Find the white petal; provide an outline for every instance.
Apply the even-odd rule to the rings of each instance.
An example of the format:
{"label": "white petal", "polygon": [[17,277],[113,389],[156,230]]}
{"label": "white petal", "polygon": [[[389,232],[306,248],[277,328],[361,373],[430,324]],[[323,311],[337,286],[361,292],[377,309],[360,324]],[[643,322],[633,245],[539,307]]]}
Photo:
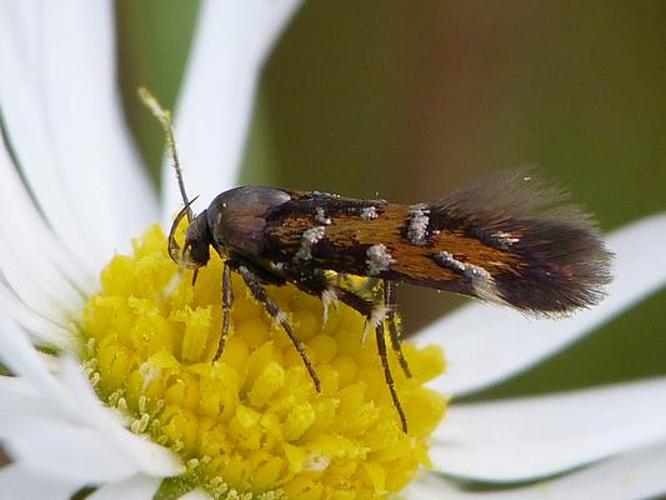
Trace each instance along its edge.
{"label": "white petal", "polygon": [[544,358],[553,355],[664,286],[666,279],[666,215],[660,214],[641,220],[612,233],[608,238],[609,248],[617,254],[613,268],[615,278],[608,291],[608,296],[599,306],[577,313],[571,318],[559,320],[539,320],[528,318],[514,311],[477,304],[466,306],[428,327],[418,335],[418,344],[439,344],[444,347],[449,363],[449,373],[433,382],[431,386],[439,391],[459,396],[497,383],[527,369]]}
{"label": "white petal", "polygon": [[42,26],[46,52],[44,57],[51,126],[59,155],[60,167],[64,173],[70,192],[74,193],[84,228],[94,228],[92,236],[99,243],[99,247],[110,255],[119,242],[129,242],[129,238],[136,235],[158,216],[156,195],[140,162],[129,135],[122,112],[122,105],[116,76],[115,29],[114,3],[107,1],[76,0],[57,5],[46,3]]}
{"label": "white petal", "polygon": [[4,234],[0,234],[0,268],[2,271],[2,276],[11,287],[16,294],[24,303],[37,305],[44,316],[56,322],[60,322],[64,321],[63,314],[63,308],[58,305],[44,290],[39,287],[35,280],[26,276],[27,262],[21,262],[20,253],[15,252],[8,244],[10,242]]}
{"label": "white petal", "polygon": [[83,286],[82,271],[74,267],[70,257],[53,237],[38,214],[15,170],[2,139],[0,139],[0,213],[6,214],[0,222],[0,272],[25,303],[38,306],[51,317],[62,316],[62,312],[81,306],[81,293],[77,290],[77,286]]}
{"label": "white petal", "polygon": [[115,414],[103,407],[78,365],[72,358],[63,358],[61,365],[62,381],[81,411],[81,418],[91,426],[110,439],[118,449],[122,450],[141,472],[151,476],[164,477],[175,475],[182,472],[182,467],[176,457],[165,448],[132,433],[123,427]]}
{"label": "white petal", "polygon": [[470,494],[466,492],[462,492],[452,483],[447,481],[441,477],[434,473],[424,473],[417,478],[401,491],[400,498],[407,500],[424,500],[445,499],[449,500],[459,498],[467,498]]}
{"label": "white petal", "polygon": [[99,488],[88,497],[89,500],[114,500],[118,499],[129,500],[148,500],[152,499],[160,483],[161,479],[137,475],[118,482],[105,484]]}
{"label": "white petal", "polygon": [[0,100],[8,134],[27,180],[46,217],[78,259],[95,267],[107,259],[116,244],[148,216],[154,217],[156,212],[147,181],[138,166],[122,123],[116,86],[113,30],[114,22],[112,3],[80,0],[57,5],[31,0],[23,2],[3,2],[0,14],[0,70],[4,77],[0,89]]}
{"label": "white petal", "polygon": [[522,488],[516,491],[507,491],[502,498],[519,500],[535,498],[585,500],[592,498],[602,498],[608,500],[616,500],[656,498],[666,493],[666,475],[663,468],[666,463],[666,443],[660,445],[640,450],[633,453],[619,456],[551,481],[547,481],[528,488]]}
{"label": "white petal", "polygon": [[179,500],[208,500],[212,498],[209,494],[202,489],[198,488],[189,492],[182,496],[181,496]]}
{"label": "white petal", "polygon": [[454,500],[519,500],[548,499],[587,500],[593,498],[602,498],[606,500],[621,500],[651,498],[659,498],[666,493],[666,475],[663,470],[666,459],[666,443],[644,448],[600,462],[555,479],[524,487],[506,489],[499,491],[483,491],[465,490],[432,473],[413,482],[402,493],[407,500],[428,500],[436,498],[444,498]]}
{"label": "white petal", "polygon": [[0,269],[5,270],[13,264],[17,264],[27,268],[25,278],[35,282],[52,296],[62,297],[64,301],[79,297],[76,288],[83,286],[83,272],[56,238],[38,213],[16,170],[3,141],[0,147],[0,212],[7,215],[0,222],[0,235],[8,249],[15,253],[15,262],[0,261]]}
{"label": "white petal", "polygon": [[16,375],[24,377],[43,397],[47,399],[63,414],[70,415],[74,420],[81,411],[49,371],[32,345],[25,333],[16,326],[12,321],[8,319],[4,309],[4,304],[0,303],[0,361]]}
{"label": "white petal", "polygon": [[39,475],[58,478],[68,482],[90,483],[121,480],[138,472],[135,464],[122,453],[110,439],[95,430],[52,418],[38,418],[16,414],[0,416],[0,435],[7,446],[8,454]]}
{"label": "white petal", "polygon": [[[250,119],[258,76],[262,65],[280,32],[302,0],[246,0],[242,2],[227,0],[203,2],[198,30],[193,45],[193,52],[189,62],[184,86],[177,113],[177,137],[188,193],[201,196],[200,201],[206,205],[219,193],[234,185],[241,159],[247,130]],[[173,173],[166,169],[162,177],[165,206],[163,220],[169,220],[181,203]]]}
{"label": "white petal", "polygon": [[[4,376],[0,376],[0,420],[6,415],[35,416],[40,416],[46,418],[68,418],[65,414],[61,412],[50,402],[35,390],[26,380],[19,377]],[[0,434],[2,434],[2,429],[0,429]]]}
{"label": "white petal", "polygon": [[118,419],[109,411],[104,408],[84,377],[76,362],[69,358],[62,359],[60,369],[63,386],[51,375],[28,340],[26,335],[4,317],[0,307],[0,359],[13,373],[25,377],[42,395],[50,400],[57,408],[74,421],[85,423],[112,442],[115,449],[121,450],[130,464],[149,475],[163,477],[178,474],[182,469],[177,459],[165,448],[133,434],[122,426]]}
{"label": "white petal", "polygon": [[648,444],[666,440],[666,377],[658,379],[553,395],[485,403],[452,405],[445,422],[434,434],[434,443],[431,449],[431,458],[437,470],[455,476],[493,482],[508,482],[534,479],[551,475]]}
{"label": "white petal", "polygon": [[29,500],[42,500],[47,498],[53,500],[69,500],[75,492],[79,490],[83,485],[77,482],[66,482],[58,479],[43,477],[37,475],[23,464],[19,463],[14,463],[0,468],[0,500],[12,500],[16,499]]}
{"label": "white petal", "polygon": [[26,331],[29,335],[34,344],[42,345],[44,344],[71,352],[73,352],[76,346],[71,334],[66,328],[36,313],[27,306],[4,285],[0,281],[0,300],[4,309],[14,322]]}
{"label": "white petal", "polygon": [[62,177],[59,172],[52,133],[47,121],[48,112],[45,95],[39,83],[43,81],[43,42],[37,25],[42,17],[42,3],[28,1],[24,2],[0,2],[0,72],[4,76],[0,88],[0,104],[10,139],[33,192],[44,214],[64,241],[77,243],[70,247],[77,259],[89,265],[97,265],[89,242],[85,240],[83,229],[77,222],[74,216],[76,209]]}
{"label": "white petal", "polygon": [[[0,149],[0,213],[12,215],[2,219],[0,228],[7,233],[7,237],[15,239],[21,244],[22,248],[30,250],[34,247],[35,251],[40,252],[40,260],[57,270],[60,281],[65,281],[61,287],[71,283],[72,287],[84,291],[89,291],[91,283],[85,280],[90,271],[86,272],[80,262],[76,261],[54,234],[36,208],[17,171],[17,167],[10,157],[4,138],[2,137]],[[57,291],[61,294],[67,294],[61,290]]]}
{"label": "white petal", "polygon": [[[26,409],[39,410],[38,402],[28,401],[29,393],[21,399],[20,388],[5,387],[4,398],[23,404],[14,411],[0,412],[0,436],[7,440],[14,454],[39,471],[65,477],[69,469],[72,478],[79,478],[87,481],[121,479],[140,471],[159,477],[174,475],[182,470],[174,456],[165,449],[124,429],[114,415],[101,406],[75,362],[69,359],[62,361],[63,380],[70,391],[65,391],[45,369],[38,359],[28,362],[36,353],[26,354],[24,347],[27,341],[22,334],[14,332],[16,338],[23,340],[8,345],[15,349],[9,350],[7,364],[16,374],[26,370],[58,410],[43,418],[28,415]],[[61,436],[66,440],[69,455],[62,457],[59,464],[51,464],[48,460],[57,458],[41,450],[39,446],[49,446],[53,453],[58,453]],[[54,419],[60,412],[67,416],[68,420]],[[79,458],[89,465],[87,469],[75,461]],[[0,345],[0,354],[6,355],[6,346]],[[0,334],[5,330],[0,323]],[[104,458],[96,459],[97,454]],[[85,458],[90,454],[92,458]]]}

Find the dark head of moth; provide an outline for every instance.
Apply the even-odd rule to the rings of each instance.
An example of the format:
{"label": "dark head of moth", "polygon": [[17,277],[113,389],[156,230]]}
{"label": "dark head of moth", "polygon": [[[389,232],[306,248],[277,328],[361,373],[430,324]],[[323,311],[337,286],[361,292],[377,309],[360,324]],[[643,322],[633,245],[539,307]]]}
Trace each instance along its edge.
{"label": "dark head of moth", "polygon": [[[406,376],[412,376],[402,352],[396,318],[395,282],[403,282],[454,292],[514,308],[532,315],[558,317],[598,303],[604,296],[603,288],[610,280],[609,255],[592,218],[576,207],[561,205],[565,194],[540,182],[524,169],[497,173],[436,200],[412,205],[396,204],[381,200],[358,200],[315,191],[307,192],[259,186],[242,186],[219,194],[206,209],[194,217],[183,185],[168,114],[158,115],[166,129],[170,152],[185,205],[170,228],[168,248],[173,261],[195,271],[209,262],[211,246],[223,259],[222,292],[222,330],[215,360],[222,354],[229,329],[232,304],[231,273],[239,273],[258,303],[279,323],[299,353],[317,391],[321,389],[316,370],[288,320],[266,289],[266,285],[280,286],[291,283],[304,292],[321,298],[325,306],[338,300],[357,310],[366,320],[366,332],[373,327],[385,379],[404,432],[409,428],[396,390],[387,357],[385,326],[393,349]],[[380,292],[371,296],[344,285],[348,274],[373,280]],[[185,215],[189,221],[182,250],[176,241],[176,228]]]}

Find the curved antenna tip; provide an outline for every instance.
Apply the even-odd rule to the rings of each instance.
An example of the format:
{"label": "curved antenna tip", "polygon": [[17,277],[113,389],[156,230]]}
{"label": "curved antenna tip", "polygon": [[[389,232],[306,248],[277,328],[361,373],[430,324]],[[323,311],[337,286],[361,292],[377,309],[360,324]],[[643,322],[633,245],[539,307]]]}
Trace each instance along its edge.
{"label": "curved antenna tip", "polygon": [[193,218],[192,212],[189,207],[191,203],[188,198],[186,193],[183,176],[176,145],[173,123],[170,111],[164,109],[154,95],[145,86],[138,86],[137,93],[140,99],[160,123],[164,131],[167,149],[172,167],[175,171],[182,200],[184,205],[188,207],[187,212],[188,220],[191,222]]}

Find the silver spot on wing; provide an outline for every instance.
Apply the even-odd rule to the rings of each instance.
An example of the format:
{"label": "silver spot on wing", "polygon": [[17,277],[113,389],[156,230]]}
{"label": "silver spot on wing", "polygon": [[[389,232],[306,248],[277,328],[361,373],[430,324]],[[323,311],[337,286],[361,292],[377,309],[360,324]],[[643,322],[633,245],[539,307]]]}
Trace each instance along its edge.
{"label": "silver spot on wing", "polygon": [[429,215],[430,211],[421,204],[410,207],[410,214],[411,216],[407,230],[407,237],[412,244],[419,246],[424,246],[427,242],[427,230],[429,223]]}
{"label": "silver spot on wing", "polygon": [[383,271],[389,270],[391,265],[396,262],[391,255],[384,244],[376,244],[369,247],[366,252],[367,259],[366,261],[368,266],[367,271],[370,276],[377,275]]}
{"label": "silver spot on wing", "polygon": [[331,224],[331,218],[326,216],[324,209],[321,207],[317,207],[315,211],[315,221],[319,224],[326,226]]}
{"label": "silver spot on wing", "polygon": [[361,219],[365,220],[369,220],[376,219],[378,215],[377,211],[375,206],[368,206],[370,207],[365,207],[360,210],[360,215]]}
{"label": "silver spot on wing", "polygon": [[313,246],[325,236],[325,226],[317,226],[312,228],[311,228],[304,231],[301,236],[301,244],[299,249],[294,256],[294,260],[306,261],[311,259]]}
{"label": "silver spot on wing", "polygon": [[493,277],[487,270],[480,266],[467,263],[455,258],[450,252],[443,251],[434,256],[435,261],[441,266],[449,269],[470,280],[476,296],[482,299],[498,303],[505,303],[501,296],[500,296]]}

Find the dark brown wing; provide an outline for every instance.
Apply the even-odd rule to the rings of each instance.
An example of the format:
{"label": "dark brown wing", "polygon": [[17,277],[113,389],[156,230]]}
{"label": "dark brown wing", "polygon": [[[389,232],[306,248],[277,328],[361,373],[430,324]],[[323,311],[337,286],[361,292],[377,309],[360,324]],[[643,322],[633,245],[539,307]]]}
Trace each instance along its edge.
{"label": "dark brown wing", "polygon": [[299,193],[268,218],[266,256],[273,261],[293,265],[305,265],[348,273],[408,282],[423,286],[452,291],[516,307],[539,314],[561,313],[597,303],[603,295],[603,287],[610,279],[608,267],[610,258],[590,217],[573,207],[552,209],[563,197],[560,191],[547,188],[524,171],[513,171],[494,175],[433,202],[409,206],[376,201],[350,200],[317,193]]}
{"label": "dark brown wing", "polygon": [[[498,265],[490,269],[491,283],[500,302],[537,313],[563,313],[579,307],[586,307],[597,303],[604,297],[604,286],[610,282],[610,261],[612,256],[607,250],[593,218],[578,207],[562,205],[567,196],[564,191],[547,186],[526,169],[498,173],[459,190],[442,199],[430,204],[433,225],[445,232],[451,227],[501,253],[506,258],[497,260]],[[486,267],[477,260],[472,263]]]}

